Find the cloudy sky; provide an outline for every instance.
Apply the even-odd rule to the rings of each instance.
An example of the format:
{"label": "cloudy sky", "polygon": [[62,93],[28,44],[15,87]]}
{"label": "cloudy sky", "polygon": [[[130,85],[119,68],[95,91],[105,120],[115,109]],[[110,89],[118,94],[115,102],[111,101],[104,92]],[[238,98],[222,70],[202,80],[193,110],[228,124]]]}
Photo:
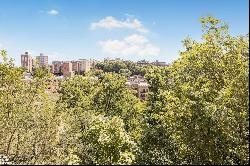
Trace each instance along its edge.
{"label": "cloudy sky", "polygon": [[49,61],[56,60],[76,60],[82,58],[91,58],[101,60],[106,57],[127,59],[136,61],[137,60],[146,59],[152,61],[157,59],[163,61],[170,62],[178,58],[178,52],[183,49],[181,41],[187,36],[200,41],[201,31],[201,26],[199,22],[200,16],[212,15],[227,22],[230,26],[230,33],[233,35],[245,34],[249,32],[249,15],[248,0],[0,0],[0,49],[6,49],[11,57],[15,59],[16,65],[20,65],[20,54],[28,50],[33,56],[37,56],[40,52],[49,55]]}

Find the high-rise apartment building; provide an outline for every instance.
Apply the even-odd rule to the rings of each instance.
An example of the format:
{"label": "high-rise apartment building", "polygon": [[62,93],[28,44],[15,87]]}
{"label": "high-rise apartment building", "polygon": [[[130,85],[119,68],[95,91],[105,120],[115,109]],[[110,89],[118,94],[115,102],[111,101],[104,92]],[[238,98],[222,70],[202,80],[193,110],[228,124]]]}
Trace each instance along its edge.
{"label": "high-rise apartment building", "polygon": [[25,54],[22,54],[21,57],[21,66],[27,69],[28,72],[32,72],[32,70],[34,63],[33,64],[34,61],[31,56],[28,52],[25,52]]}
{"label": "high-rise apartment building", "polygon": [[80,74],[80,62],[78,61],[71,61],[72,65],[72,72],[73,70],[75,74]]}
{"label": "high-rise apartment building", "polygon": [[91,62],[89,60],[83,59],[79,59],[79,62],[80,66],[79,64],[80,70],[80,74],[85,73],[89,71],[91,67]]}
{"label": "high-rise apartment building", "polygon": [[74,76],[74,71],[72,69],[72,63],[68,61],[67,62],[63,62],[63,65],[62,70],[63,76],[68,77]]}
{"label": "high-rise apartment building", "polygon": [[48,66],[48,56],[46,56],[42,53],[39,54],[41,55],[36,57],[36,62],[40,67],[44,67]]}

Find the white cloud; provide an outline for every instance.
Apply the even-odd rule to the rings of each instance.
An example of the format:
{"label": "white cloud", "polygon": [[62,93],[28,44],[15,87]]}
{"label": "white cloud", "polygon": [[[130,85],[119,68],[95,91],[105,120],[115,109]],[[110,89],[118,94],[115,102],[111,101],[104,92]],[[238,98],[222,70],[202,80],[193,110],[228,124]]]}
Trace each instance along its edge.
{"label": "white cloud", "polygon": [[99,44],[102,48],[102,51],[105,53],[116,55],[136,55],[140,56],[155,55],[159,55],[160,51],[160,49],[149,42],[147,38],[141,35],[135,34],[132,35],[127,37],[126,37],[122,40],[112,40],[100,41]]}
{"label": "white cloud", "polygon": [[111,29],[120,28],[132,29],[138,31],[138,32],[147,33],[148,31],[142,24],[139,20],[135,19],[129,19],[129,18],[123,21],[118,20],[115,18],[111,16],[107,16],[107,17],[97,22],[95,22],[91,23],[91,29],[94,30],[98,28],[103,28],[111,30]]}
{"label": "white cloud", "polygon": [[54,15],[54,16],[59,14],[60,13],[56,10],[52,9],[52,10],[46,12],[50,15]]}

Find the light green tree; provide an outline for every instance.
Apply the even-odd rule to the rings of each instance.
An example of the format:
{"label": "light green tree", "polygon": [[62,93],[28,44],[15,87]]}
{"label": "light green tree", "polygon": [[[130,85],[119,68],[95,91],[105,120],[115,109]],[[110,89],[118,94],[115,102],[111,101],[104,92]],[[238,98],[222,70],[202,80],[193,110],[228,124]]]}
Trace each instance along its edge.
{"label": "light green tree", "polygon": [[8,157],[12,164],[33,164],[54,163],[57,155],[55,148],[57,144],[56,138],[57,128],[57,113],[53,111],[52,112],[54,104],[47,97],[45,90],[46,85],[44,83],[44,79],[35,79],[32,81],[22,80],[24,70],[20,68],[15,67],[12,61],[9,61],[5,51],[1,51],[1,56],[3,56],[3,63],[0,64],[0,137],[0,153]]}
{"label": "light green tree", "polygon": [[[154,146],[146,145],[142,145],[143,152],[141,156],[143,163],[153,163],[166,164],[170,163],[181,164],[245,164],[249,163],[248,151],[249,147],[248,135],[249,121],[248,105],[249,95],[248,87],[249,71],[249,40],[248,36],[233,37],[228,34],[228,26],[219,20],[209,16],[201,19],[204,34],[202,35],[203,42],[199,43],[191,40],[185,40],[186,51],[182,52],[179,59],[166,69],[159,70],[154,74],[150,74],[150,70],[147,77],[150,85],[149,110],[153,112],[149,114],[149,127],[145,131],[142,142],[147,142],[149,139]],[[153,134],[158,136],[154,141],[151,138]],[[157,155],[162,156],[157,159],[153,157]]]}

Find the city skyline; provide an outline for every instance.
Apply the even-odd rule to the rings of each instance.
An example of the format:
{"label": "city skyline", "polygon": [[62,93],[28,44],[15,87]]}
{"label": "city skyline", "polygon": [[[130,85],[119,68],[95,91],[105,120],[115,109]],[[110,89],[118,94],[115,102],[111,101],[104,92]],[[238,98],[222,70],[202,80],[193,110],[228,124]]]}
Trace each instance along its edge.
{"label": "city skyline", "polygon": [[[84,58],[91,59],[102,60],[107,57],[136,61],[144,59],[151,61],[159,60],[169,63],[178,58],[178,53],[182,48],[181,40],[188,36],[196,40],[200,40],[201,30],[199,20],[200,16],[212,15],[227,22],[231,28],[230,33],[235,36],[241,34],[246,34],[249,28],[248,15],[249,10],[248,7],[249,3],[247,0],[235,1],[207,1],[160,1],[156,2],[148,1],[123,1],[119,2],[111,0],[103,2],[99,0],[90,1],[44,0],[45,1],[38,0],[34,1],[30,0],[16,1],[18,0],[0,0],[1,5],[0,14],[0,33],[0,48],[7,50],[9,55],[15,59],[15,64],[20,67],[20,54],[28,50],[32,56],[37,56],[42,52],[49,56],[50,63],[54,60],[68,60]],[[15,8],[12,7],[15,2]]]}
{"label": "city skyline", "polygon": [[[78,57],[78,59],[70,59],[64,60],[56,58],[57,59],[49,60],[49,56],[48,55],[43,53],[39,53],[35,55],[31,55],[29,51],[24,51],[26,52],[21,53],[21,58],[20,56],[18,57],[22,59],[22,55],[26,55],[25,54],[29,55],[32,59],[36,59],[40,56],[47,56],[48,58],[48,64],[52,64],[54,62],[59,62],[57,61],[65,62],[69,61],[86,60],[91,60],[102,61],[109,60],[113,61],[112,60],[116,61],[117,60],[128,61],[137,62],[142,61],[146,61],[151,63],[156,62],[161,62],[158,59],[148,60],[144,59],[140,59],[136,61],[134,60],[132,60],[120,58],[119,57],[117,58],[104,57],[103,59],[98,59],[98,60],[94,58],[90,58]],[[22,66],[22,62],[21,64],[18,66]],[[166,62],[164,61],[163,61],[162,62]]]}

